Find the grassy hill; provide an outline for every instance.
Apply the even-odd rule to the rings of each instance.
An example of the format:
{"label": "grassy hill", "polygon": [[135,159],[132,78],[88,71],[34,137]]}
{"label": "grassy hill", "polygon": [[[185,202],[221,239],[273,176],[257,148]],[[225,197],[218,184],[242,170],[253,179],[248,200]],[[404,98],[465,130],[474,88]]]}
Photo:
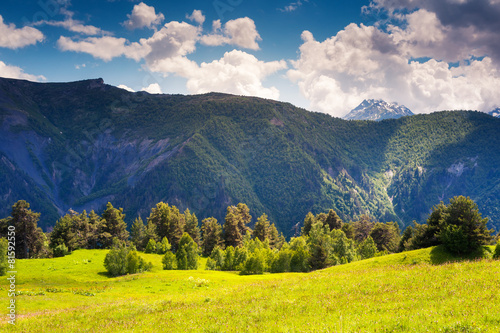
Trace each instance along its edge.
{"label": "grassy hill", "polygon": [[382,221],[397,221],[404,227],[414,220],[424,221],[433,205],[457,195],[469,196],[478,204],[483,215],[491,218],[490,227],[500,228],[500,119],[478,112],[441,112],[378,122],[364,121],[348,121],[294,107],[290,104],[256,98],[211,93],[192,96],[170,95],[150,95],[143,92],[133,93],[104,84],[101,79],[67,83],[38,83],[0,78],[0,197],[7,203],[0,208],[0,217],[8,216],[11,205],[21,199],[29,201],[35,211],[43,212],[40,224],[46,231],[69,208],[101,212],[108,201],[125,210],[129,224],[138,215],[145,217],[157,202],[163,201],[194,212],[201,218],[213,216],[222,222],[227,205],[245,202],[255,217],[265,212],[285,235],[291,235],[293,226],[310,211],[316,214],[334,208],[343,220],[353,220],[366,213]]}
{"label": "grassy hill", "polygon": [[[374,258],[310,273],[267,274],[254,276],[241,276],[234,272],[204,271],[161,271],[161,255],[140,254],[156,266],[151,272],[114,278],[107,277],[103,265],[106,250],[79,250],[64,258],[25,260],[17,260],[18,283],[16,331],[31,332],[130,332],[157,331],[180,332],[237,332],[250,331],[291,332],[316,332],[320,331],[353,332],[498,332],[500,328],[500,261],[478,260],[442,263],[454,259],[437,247]],[[2,304],[7,304],[7,284],[4,278],[0,284],[3,291],[1,297]],[[0,327],[7,330],[5,319]]]}

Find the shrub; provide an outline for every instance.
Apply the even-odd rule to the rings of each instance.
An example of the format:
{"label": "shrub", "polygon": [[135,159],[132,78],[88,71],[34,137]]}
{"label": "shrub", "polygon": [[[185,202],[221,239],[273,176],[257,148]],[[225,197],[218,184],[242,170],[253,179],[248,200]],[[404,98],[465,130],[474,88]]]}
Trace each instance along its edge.
{"label": "shrub", "polygon": [[62,244],[60,244],[53,249],[53,256],[56,257],[63,257],[69,253],[68,249],[65,245],[64,243]]}
{"label": "shrub", "polygon": [[261,274],[264,272],[265,268],[266,259],[262,250],[256,250],[255,252],[251,254],[245,262],[243,266],[243,270],[239,273],[243,275],[256,274]]}
{"label": "shrub", "polygon": [[176,257],[171,251],[167,251],[164,256],[162,260],[164,270],[172,270],[176,269]]}
{"label": "shrub", "polygon": [[147,244],[145,251],[145,253],[156,253],[157,251],[157,244],[155,240],[154,239],[150,239]]}
{"label": "shrub", "polygon": [[112,248],[106,256],[104,261],[104,265],[110,275],[114,276],[118,276],[128,274],[132,274],[149,270],[152,268],[152,263],[147,263],[143,258],[139,256],[135,248],[132,248],[124,246],[117,246]]}

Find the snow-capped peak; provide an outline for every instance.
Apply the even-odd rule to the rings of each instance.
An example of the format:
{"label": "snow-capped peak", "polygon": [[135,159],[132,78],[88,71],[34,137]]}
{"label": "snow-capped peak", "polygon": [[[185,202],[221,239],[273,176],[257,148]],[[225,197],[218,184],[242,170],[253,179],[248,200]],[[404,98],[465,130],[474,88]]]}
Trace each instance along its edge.
{"label": "snow-capped peak", "polygon": [[389,103],[382,100],[368,99],[362,102],[359,106],[354,109],[343,118],[349,120],[370,120],[379,121],[385,119],[395,118],[399,118],[405,116],[409,116],[414,115],[409,109],[402,105],[395,103]]}

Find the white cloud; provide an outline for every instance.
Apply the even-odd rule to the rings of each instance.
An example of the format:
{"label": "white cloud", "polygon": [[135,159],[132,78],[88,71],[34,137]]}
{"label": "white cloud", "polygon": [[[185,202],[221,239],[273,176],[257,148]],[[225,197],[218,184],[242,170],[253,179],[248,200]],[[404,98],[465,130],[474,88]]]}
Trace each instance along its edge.
{"label": "white cloud", "polygon": [[63,51],[70,51],[87,53],[97,58],[99,58],[105,61],[109,61],[116,57],[123,56],[139,61],[142,58],[151,50],[147,45],[143,45],[139,43],[130,43],[124,38],[117,38],[109,36],[99,37],[89,37],[82,40],[75,41],[72,39],[67,37],[61,36],[57,43],[58,47]]}
{"label": "white cloud", "polygon": [[41,81],[45,81],[46,79],[44,76],[40,75],[39,76],[33,75],[26,73],[20,68],[16,66],[11,66],[6,64],[2,61],[0,61],[0,77],[19,79],[23,79],[36,82]]}
{"label": "white cloud", "polygon": [[270,75],[287,68],[286,61],[280,61],[264,62],[259,60],[254,56],[238,50],[234,50],[230,52],[226,52],[222,58],[208,63],[202,63],[199,68],[195,68],[184,76],[188,79],[187,86],[188,90],[192,93],[205,93],[215,91],[243,95],[256,96],[266,98],[275,99],[279,99],[279,92],[277,88],[273,87],[267,88],[262,85],[262,81]]}
{"label": "white cloud", "polygon": [[[311,33],[305,30],[302,35],[303,43],[300,48],[300,58],[296,61],[292,61],[293,68],[287,74],[290,80],[297,83],[303,96],[309,100],[311,108],[337,116],[343,116],[363,100],[369,98],[380,98],[390,101],[395,101],[405,105],[417,113],[446,109],[470,109],[487,110],[500,103],[500,96],[494,92],[500,90],[500,73],[491,58],[460,63],[458,67],[452,67],[445,62],[432,59],[423,63],[411,60],[424,56],[435,49],[432,45],[443,43],[447,31],[437,24],[433,15],[427,12],[416,12],[405,30],[401,28],[394,28],[386,34],[374,27],[351,24],[334,36],[322,42],[316,41]],[[419,17],[426,23],[418,31],[411,21]]]}
{"label": "white cloud", "polygon": [[183,22],[171,21],[173,22],[166,23],[163,28],[156,32],[154,34],[150,39],[141,39],[141,44],[146,45],[150,47],[150,51],[146,58],[148,65],[154,65],[155,62],[162,59],[180,56],[184,56],[193,52],[196,50],[196,42],[198,41],[201,29],[190,24]]}
{"label": "white cloud", "polygon": [[162,91],[160,85],[157,83],[153,83],[146,87],[141,89],[141,91],[143,91],[147,92],[151,94],[162,94]]}
{"label": "white cloud", "polygon": [[121,84],[117,86],[118,88],[123,89],[130,92],[134,92],[136,91],[131,88],[125,85]]}
{"label": "white cloud", "polygon": [[219,20],[213,22],[213,34],[205,35],[201,37],[201,43],[208,46],[218,46],[228,44],[254,50],[258,50],[259,48],[258,41],[262,40],[256,28],[254,21],[248,17],[240,18],[226,22],[223,29]]}
{"label": "white cloud", "polygon": [[33,24],[36,26],[46,24],[52,26],[61,27],[70,31],[86,35],[111,35],[111,33],[103,30],[97,27],[90,25],[86,25],[81,21],[73,19],[74,12],[70,11],[65,8],[61,8],[60,12],[67,17],[64,21],[40,21]]}
{"label": "white cloud", "polygon": [[146,5],[146,4],[142,2],[139,4],[134,6],[132,13],[127,15],[129,19],[122,24],[127,28],[131,30],[138,29],[146,27],[151,28],[161,23],[164,19],[164,15],[161,13],[156,14],[154,7]]}
{"label": "white cloud", "polygon": [[205,16],[203,15],[201,10],[194,10],[192,14],[190,16],[186,15],[186,18],[192,21],[194,21],[201,25],[203,24],[205,20]]}
{"label": "white cloud", "polygon": [[[292,12],[296,10],[301,6],[303,5],[302,1],[298,0],[300,1],[294,2],[293,2],[283,8],[279,8],[278,10],[282,12]],[[308,2],[308,0],[305,0],[305,2]]]}
{"label": "white cloud", "polygon": [[3,47],[13,49],[21,48],[29,45],[33,45],[44,40],[44,36],[42,32],[35,28],[31,27],[25,27],[17,29],[14,24],[5,24],[1,15],[0,16],[0,47]]}

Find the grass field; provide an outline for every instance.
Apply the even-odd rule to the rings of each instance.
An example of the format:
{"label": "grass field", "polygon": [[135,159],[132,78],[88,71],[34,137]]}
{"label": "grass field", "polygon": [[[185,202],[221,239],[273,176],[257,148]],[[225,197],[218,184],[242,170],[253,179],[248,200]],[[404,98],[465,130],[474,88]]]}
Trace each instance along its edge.
{"label": "grass field", "polygon": [[[0,330],[20,332],[268,332],[500,332],[500,261],[484,260],[442,263],[451,259],[438,247],[379,257],[310,273],[267,274],[254,276],[241,276],[234,272],[204,271],[204,259],[198,271],[162,271],[161,255],[141,254],[148,261],[153,262],[155,268],[150,272],[114,278],[108,277],[102,264],[107,250],[79,250],[63,258],[17,261],[17,290],[22,293],[16,297],[17,319],[15,328],[7,323],[6,306],[2,306],[2,320]],[[1,304],[8,305],[7,280],[1,278]]]}

